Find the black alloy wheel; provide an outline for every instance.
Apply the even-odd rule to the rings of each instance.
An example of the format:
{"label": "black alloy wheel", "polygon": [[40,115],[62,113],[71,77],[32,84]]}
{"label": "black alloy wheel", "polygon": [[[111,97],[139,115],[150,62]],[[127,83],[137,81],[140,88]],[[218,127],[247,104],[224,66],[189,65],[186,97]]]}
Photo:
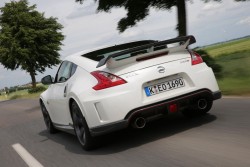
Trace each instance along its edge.
{"label": "black alloy wheel", "polygon": [[94,139],[91,135],[87,124],[85,118],[84,118],[80,109],[76,102],[73,102],[71,106],[71,109],[73,124],[75,132],[76,135],[80,144],[84,150],[89,150],[94,148]]}
{"label": "black alloy wheel", "polygon": [[43,102],[40,102],[40,105],[44,119],[44,121],[48,131],[49,131],[49,133],[53,134],[57,132],[57,128],[56,130],[52,122],[48,112]]}

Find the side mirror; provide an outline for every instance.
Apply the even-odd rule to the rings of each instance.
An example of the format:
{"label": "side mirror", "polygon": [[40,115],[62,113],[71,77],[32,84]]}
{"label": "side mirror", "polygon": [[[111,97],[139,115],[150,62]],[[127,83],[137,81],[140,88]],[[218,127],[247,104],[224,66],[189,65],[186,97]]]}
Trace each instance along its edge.
{"label": "side mirror", "polygon": [[52,84],[53,83],[51,75],[48,75],[44,77],[41,79],[42,84],[47,85]]}

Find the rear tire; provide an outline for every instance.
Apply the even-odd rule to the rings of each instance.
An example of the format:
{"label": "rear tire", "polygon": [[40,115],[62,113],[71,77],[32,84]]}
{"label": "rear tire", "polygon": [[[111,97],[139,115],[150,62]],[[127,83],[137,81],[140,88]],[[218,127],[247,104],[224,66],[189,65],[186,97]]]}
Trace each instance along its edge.
{"label": "rear tire", "polygon": [[42,112],[45,124],[49,133],[52,134],[56,133],[58,131],[54,126],[52,122],[49,114],[43,102],[40,102],[40,105]]}
{"label": "rear tire", "polygon": [[90,150],[94,148],[94,139],[91,135],[86,121],[82,114],[82,113],[79,107],[75,101],[74,101],[71,106],[72,119],[75,132],[76,135],[79,142],[81,146],[84,150]]}

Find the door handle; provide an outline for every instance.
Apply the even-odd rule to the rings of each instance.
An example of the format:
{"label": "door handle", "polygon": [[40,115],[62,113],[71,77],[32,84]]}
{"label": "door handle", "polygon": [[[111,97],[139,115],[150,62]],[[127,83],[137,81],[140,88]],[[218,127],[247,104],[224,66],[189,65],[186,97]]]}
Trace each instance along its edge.
{"label": "door handle", "polygon": [[66,97],[67,93],[67,84],[64,89],[64,97]]}

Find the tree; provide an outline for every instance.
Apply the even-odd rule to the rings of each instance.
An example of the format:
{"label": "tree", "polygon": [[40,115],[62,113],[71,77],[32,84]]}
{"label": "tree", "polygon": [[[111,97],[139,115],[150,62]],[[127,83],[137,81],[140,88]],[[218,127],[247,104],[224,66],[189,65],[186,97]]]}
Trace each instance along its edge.
{"label": "tree", "polygon": [[[141,21],[146,18],[149,14],[150,7],[151,8],[153,8],[161,10],[168,10],[170,11],[175,5],[177,9],[177,15],[178,23],[176,27],[176,29],[178,32],[178,36],[183,36],[187,35],[186,11],[186,1],[189,1],[187,0],[98,0],[98,4],[97,11],[101,11],[108,12],[113,8],[124,7],[127,12],[127,16],[121,19],[118,23],[118,27],[117,27],[120,32],[124,32],[127,28],[135,26],[137,22]],[[220,0],[201,0],[205,2],[214,1],[222,1]],[[76,2],[84,3],[84,0],[76,0]],[[237,1],[249,1],[247,0],[234,0]]]}
{"label": "tree", "polygon": [[44,13],[40,13],[34,9],[36,9],[36,5],[29,6],[28,0],[21,0],[19,1],[12,1],[9,3],[5,3],[4,7],[0,8],[2,14],[0,16],[0,64],[1,62],[6,69],[14,70],[20,67],[23,70],[30,74],[33,88],[37,87],[36,86],[36,80],[35,75],[39,72],[43,73],[47,67],[49,68],[60,63],[59,55],[58,51],[62,49],[59,47],[63,44],[61,42],[64,38],[61,32],[63,26],[57,22],[57,18],[50,17],[45,19]]}

